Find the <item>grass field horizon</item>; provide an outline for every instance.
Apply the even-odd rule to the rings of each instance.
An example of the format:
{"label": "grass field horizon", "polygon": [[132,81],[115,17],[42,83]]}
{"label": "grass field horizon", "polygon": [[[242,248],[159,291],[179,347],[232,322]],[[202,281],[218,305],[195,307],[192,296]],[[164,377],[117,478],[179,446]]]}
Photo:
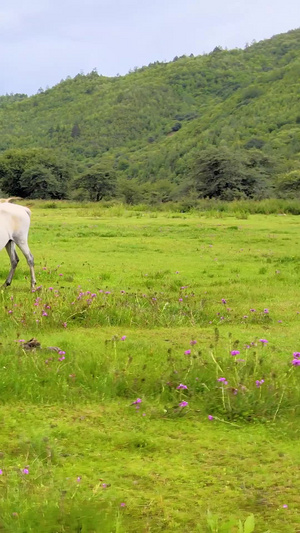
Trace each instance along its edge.
{"label": "grass field horizon", "polygon": [[[69,204],[65,202],[31,202],[32,218],[29,241],[36,265],[37,289],[31,293],[28,267],[22,255],[11,287],[1,291],[0,397],[1,407],[0,470],[0,530],[15,532],[35,531],[56,532],[143,532],[170,531],[291,533],[299,531],[299,470],[300,340],[299,330],[300,312],[300,241],[298,216],[285,213],[287,204],[280,202],[277,214],[253,214],[236,202],[236,210],[210,210],[185,213],[112,206]],[[4,281],[10,266],[5,251],[1,254],[0,275]],[[274,210],[270,202],[265,209]]]}

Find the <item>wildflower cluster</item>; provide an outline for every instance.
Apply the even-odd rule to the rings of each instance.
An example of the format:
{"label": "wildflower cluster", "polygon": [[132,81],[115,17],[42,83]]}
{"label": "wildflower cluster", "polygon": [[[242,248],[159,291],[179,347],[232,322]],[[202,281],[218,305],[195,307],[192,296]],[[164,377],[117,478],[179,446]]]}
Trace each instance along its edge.
{"label": "wildflower cluster", "polygon": [[264,381],[264,379],[260,379],[262,380],[256,380],[256,387],[259,388],[263,385]]}
{"label": "wildflower cluster", "polygon": [[293,354],[293,358],[292,362],[291,362],[293,366],[300,366],[300,352],[294,352]]}
{"label": "wildflower cluster", "polygon": [[[207,324],[231,322],[235,317],[234,309],[227,307],[227,299],[222,298],[218,301],[222,307],[222,312],[216,312],[213,306],[213,301],[204,307],[199,305],[198,295],[193,292],[187,284],[180,287],[180,292],[173,295],[165,292],[157,292],[146,294],[129,293],[123,288],[119,290],[99,289],[85,290],[80,286],[72,288],[61,287],[57,289],[52,286],[44,287],[40,286],[32,292],[36,293],[34,303],[30,298],[28,307],[23,299],[19,301],[12,300],[10,308],[6,308],[6,312],[13,322],[29,326],[35,324],[39,329],[55,325],[66,328],[67,324],[66,316],[72,316],[74,321],[80,318],[81,324],[86,323],[90,326],[101,325],[107,322],[108,312],[113,312],[115,323],[119,325],[132,322],[132,318],[134,314],[136,324],[140,319],[141,323],[165,325],[172,318],[173,323],[191,323]],[[257,314],[255,309],[251,308],[252,315],[241,313],[240,320],[250,320],[256,322],[271,320],[269,309],[265,308]],[[197,341],[191,341],[191,347]],[[34,309],[30,311],[32,304]]]}
{"label": "wildflower cluster", "polygon": [[[64,361],[66,358],[66,352],[57,348],[53,347],[55,348],[50,347],[51,351],[58,352],[56,353],[60,356],[56,359],[60,362]],[[45,360],[45,364],[49,365],[47,364],[55,359],[52,357],[50,357]],[[68,377],[75,377],[75,375],[73,374]]]}

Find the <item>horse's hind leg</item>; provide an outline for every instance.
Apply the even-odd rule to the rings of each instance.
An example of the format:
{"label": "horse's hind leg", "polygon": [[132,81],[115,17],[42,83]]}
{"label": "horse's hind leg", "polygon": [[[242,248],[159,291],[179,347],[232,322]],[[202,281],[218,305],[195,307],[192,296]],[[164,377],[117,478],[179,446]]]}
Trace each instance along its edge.
{"label": "horse's hind leg", "polygon": [[28,245],[26,241],[22,240],[16,240],[17,246],[18,246],[24,255],[26,259],[30,269],[31,279],[31,289],[35,289],[34,288],[36,284],[36,280],[34,270],[34,259],[31,253]]}
{"label": "horse's hind leg", "polygon": [[6,245],[5,247],[10,259],[11,264],[11,268],[7,278],[4,284],[5,287],[10,285],[19,261],[19,259],[15,249],[15,244],[11,239]]}

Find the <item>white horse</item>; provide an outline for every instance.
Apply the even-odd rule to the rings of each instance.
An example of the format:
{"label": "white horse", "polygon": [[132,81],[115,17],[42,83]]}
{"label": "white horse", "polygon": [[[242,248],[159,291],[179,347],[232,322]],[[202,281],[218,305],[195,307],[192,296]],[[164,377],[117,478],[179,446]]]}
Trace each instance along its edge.
{"label": "white horse", "polygon": [[16,244],[24,255],[30,268],[31,280],[31,289],[34,289],[36,282],[34,270],[34,260],[28,245],[28,235],[30,224],[30,220],[31,212],[29,208],[14,204],[9,203],[10,199],[4,200],[0,199],[0,251],[5,247],[10,258],[11,268],[7,278],[3,286],[5,287],[10,285],[19,260],[15,247]]}

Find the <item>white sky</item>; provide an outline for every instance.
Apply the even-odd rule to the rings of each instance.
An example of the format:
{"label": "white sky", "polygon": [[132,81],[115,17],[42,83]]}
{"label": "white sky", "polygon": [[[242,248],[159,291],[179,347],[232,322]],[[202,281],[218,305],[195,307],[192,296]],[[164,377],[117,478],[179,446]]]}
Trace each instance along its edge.
{"label": "white sky", "polygon": [[209,52],[217,45],[229,48],[242,47],[254,39],[258,41],[300,26],[300,0],[226,0],[121,0],[0,0],[0,94],[15,92],[33,94],[41,87],[52,86],[68,76],[73,76],[82,71],[86,74],[96,67],[99,74],[110,76],[124,74],[136,66],[140,67],[156,60],[172,60],[174,56],[192,53],[196,55]]}

